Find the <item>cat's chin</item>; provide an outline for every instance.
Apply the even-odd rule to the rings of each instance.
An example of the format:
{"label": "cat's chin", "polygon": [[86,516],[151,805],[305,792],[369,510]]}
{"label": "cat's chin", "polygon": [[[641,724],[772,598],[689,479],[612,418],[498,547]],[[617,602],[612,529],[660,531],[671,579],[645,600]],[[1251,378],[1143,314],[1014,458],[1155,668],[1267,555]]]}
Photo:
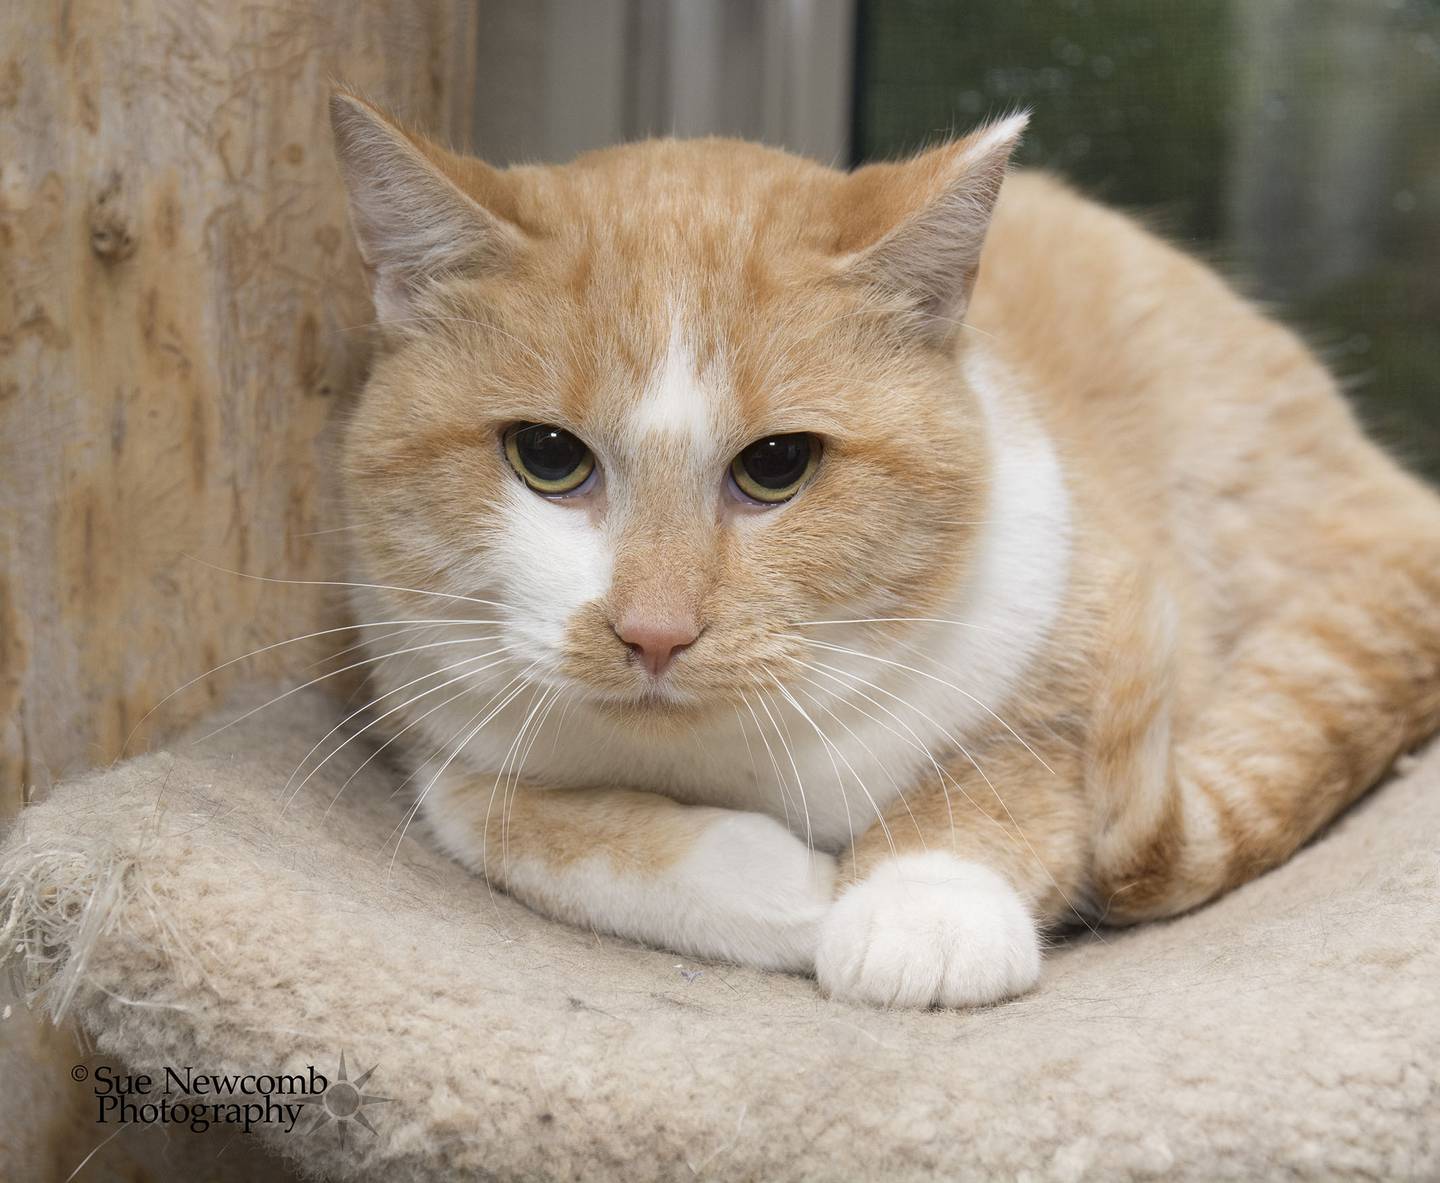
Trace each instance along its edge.
{"label": "cat's chin", "polygon": [[710,699],[678,692],[662,686],[652,686],[631,694],[623,694],[610,690],[589,690],[582,699],[592,710],[612,721],[634,727],[659,727],[688,725],[717,708],[718,704]]}

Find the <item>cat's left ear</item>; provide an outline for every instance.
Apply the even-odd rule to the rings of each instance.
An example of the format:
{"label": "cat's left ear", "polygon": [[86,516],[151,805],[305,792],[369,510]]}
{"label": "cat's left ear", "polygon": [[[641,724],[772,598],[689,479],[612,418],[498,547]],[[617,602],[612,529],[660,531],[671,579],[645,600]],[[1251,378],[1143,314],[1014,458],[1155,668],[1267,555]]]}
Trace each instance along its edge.
{"label": "cat's left ear", "polygon": [[953,339],[964,316],[978,272],[983,244],[1011,156],[1029,119],[1028,113],[1020,113],[978,129],[969,135],[901,163],[869,165],[856,171],[845,183],[842,240],[848,249],[847,268],[857,277],[900,296],[913,308],[921,333],[939,345]]}

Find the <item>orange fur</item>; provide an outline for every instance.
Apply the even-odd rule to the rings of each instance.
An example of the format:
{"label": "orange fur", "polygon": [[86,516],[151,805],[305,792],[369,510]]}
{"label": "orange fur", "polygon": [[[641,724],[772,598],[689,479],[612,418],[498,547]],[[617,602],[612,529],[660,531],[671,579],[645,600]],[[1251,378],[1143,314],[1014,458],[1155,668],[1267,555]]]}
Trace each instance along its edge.
{"label": "orange fur", "polygon": [[[367,171],[390,166],[428,187],[436,225],[413,234],[441,263],[419,277],[395,273],[387,297],[412,314],[387,318],[372,379],[348,431],[344,457],[365,580],[467,595],[458,571],[480,572],[515,478],[495,441],[510,422],[558,423],[583,439],[618,477],[564,512],[617,533],[611,582],[572,613],[550,686],[616,728],[680,750],[732,715],[770,744],[756,697],[798,687],[816,650],[794,634],[798,623],[842,613],[876,619],[858,630],[874,652],[905,655],[918,619],[941,615],[978,568],[997,454],[965,362],[982,350],[1015,379],[1007,398],[1055,444],[1074,533],[1060,613],[991,724],[959,746],[928,735],[928,760],[842,860],[843,883],[859,882],[899,851],[945,849],[998,870],[1041,919],[1139,920],[1191,907],[1279,862],[1380,777],[1395,755],[1440,727],[1440,502],[1363,437],[1330,378],[1293,334],[1264,317],[1198,262],[1044,175],[1013,175],[995,205],[978,279],[979,248],[1015,131],[992,129],[910,161],[843,174],[765,147],[723,140],[646,142],[589,154],[566,166],[494,170],[392,129],[352,99],[337,99],[337,122],[365,246]],[[560,868],[592,848],[635,869],[669,867],[698,837],[696,818],[667,799],[702,799],[676,754],[673,784],[637,769],[632,780],[545,784],[508,767],[444,773],[465,825]],[[716,495],[728,460],[752,439],[808,431],[824,439],[824,459],[803,495],[761,524]],[[719,463],[697,468],[690,450],[634,426],[678,333],[698,381],[724,383],[705,430]],[[704,627],[659,694],[648,692],[613,624],[621,613],[659,605]],[[418,602],[394,592],[367,606],[403,614]],[[888,702],[850,698],[849,707],[874,719]],[[504,884],[503,864],[456,849]]]}

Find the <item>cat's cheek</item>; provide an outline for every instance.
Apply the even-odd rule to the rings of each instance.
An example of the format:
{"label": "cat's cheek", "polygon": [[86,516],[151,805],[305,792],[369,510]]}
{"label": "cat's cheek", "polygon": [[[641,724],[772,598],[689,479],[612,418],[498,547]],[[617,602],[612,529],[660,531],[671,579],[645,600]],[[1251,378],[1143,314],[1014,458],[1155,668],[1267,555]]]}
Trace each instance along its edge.
{"label": "cat's cheek", "polygon": [[504,598],[512,609],[512,619],[521,639],[530,642],[542,653],[559,653],[576,616],[585,605],[604,596],[610,588],[614,558],[606,537],[586,512],[554,503],[517,487],[508,491],[503,510],[503,555],[496,558],[504,586]]}
{"label": "cat's cheek", "polygon": [[940,851],[894,857],[839,897],[822,926],[817,956],[817,976],[822,990],[833,998],[896,1008],[965,1007],[997,1002],[1026,992],[1037,982],[1040,970],[1040,943],[1034,922],[1016,891],[991,869]]}

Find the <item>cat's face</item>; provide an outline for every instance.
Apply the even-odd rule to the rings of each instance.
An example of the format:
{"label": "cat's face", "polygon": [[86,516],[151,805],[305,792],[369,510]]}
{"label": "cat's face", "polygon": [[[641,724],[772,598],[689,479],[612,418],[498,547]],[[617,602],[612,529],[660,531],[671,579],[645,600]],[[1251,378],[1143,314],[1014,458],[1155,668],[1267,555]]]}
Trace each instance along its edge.
{"label": "cat's face", "polygon": [[[494,171],[404,139],[351,99],[336,114],[362,248],[374,271],[385,342],[346,438],[345,468],[364,580],[491,602],[452,601],[442,614],[486,619],[488,643],[541,684],[567,687],[599,709],[655,718],[687,717],[805,674],[816,620],[927,615],[963,578],[986,499],[988,453],[982,414],[958,373],[954,330],[975,264],[961,259],[956,298],[914,254],[934,228],[920,224],[909,241],[894,241],[933,210],[936,164],[918,176],[898,165],[847,176],[760,147],[721,141],[647,143],[595,154],[565,168]],[[961,170],[994,188],[995,147]],[[396,598],[396,618],[417,611],[414,597]],[[367,191],[364,169],[388,168]],[[380,166],[381,146],[401,155]]]}

